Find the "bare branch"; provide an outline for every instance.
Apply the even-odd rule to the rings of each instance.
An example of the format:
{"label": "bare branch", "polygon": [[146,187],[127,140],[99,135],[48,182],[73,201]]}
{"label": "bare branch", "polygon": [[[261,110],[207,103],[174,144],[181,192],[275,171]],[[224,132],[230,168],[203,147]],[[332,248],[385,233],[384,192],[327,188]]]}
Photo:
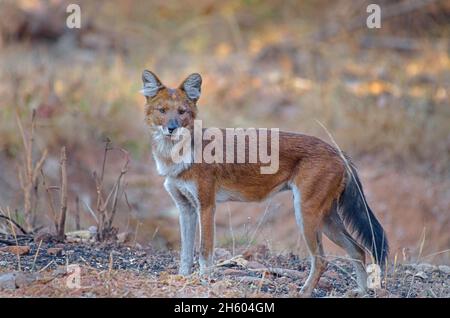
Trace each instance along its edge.
{"label": "bare branch", "polygon": [[42,169],[41,168],[41,173],[43,180],[43,185],[46,191],[48,204],[52,213],[53,222],[55,227],[55,231],[58,231],[58,227],[57,216],[55,208],[53,203],[53,199],[50,191],[50,187],[47,186],[46,178],[44,173]]}
{"label": "bare branch", "polygon": [[24,234],[28,234],[26,230],[15,221],[11,218],[5,215],[2,214],[4,213],[3,210],[1,215],[0,213],[0,218],[7,220],[9,222],[10,222],[16,227]]}
{"label": "bare branch", "polygon": [[[25,131],[22,124],[19,113],[18,108],[16,108],[15,113],[17,125],[21,134],[24,151],[24,156],[22,164],[22,168],[19,168],[18,175],[24,198],[24,212],[26,227],[28,231],[33,231],[35,220],[35,207],[33,208],[32,200],[36,204],[38,200],[37,197],[37,180],[38,174],[42,167],[47,157],[48,152],[46,148],[35,165],[33,165],[33,150],[34,136],[36,124],[36,110],[32,111],[30,127],[28,137]],[[34,201],[33,198],[33,187],[35,191],[34,194]]]}
{"label": "bare branch", "polygon": [[98,218],[95,213],[89,205],[83,200],[82,201],[88,210],[88,212],[89,212],[96,222],[97,226],[99,226],[99,222]]}
{"label": "bare branch", "polygon": [[119,176],[117,181],[117,185],[114,197],[113,204],[111,212],[111,214],[109,217],[108,224],[108,228],[112,228],[112,224],[117,208],[118,199],[119,195],[118,195],[122,178],[126,174],[128,170],[128,166],[130,161],[130,157],[128,152],[123,149],[120,150],[125,154],[125,162],[122,168]]}
{"label": "bare branch", "polygon": [[81,228],[80,223],[80,211],[79,200],[80,202],[78,195],[76,198],[75,216],[75,228],[78,232]]}
{"label": "bare branch", "polygon": [[65,226],[67,207],[67,172],[66,163],[67,159],[66,152],[66,148],[62,146],[61,153],[60,165],[61,173],[61,181],[60,204],[60,216],[57,236],[59,240],[63,241],[65,236]]}
{"label": "bare branch", "polygon": [[48,150],[46,149],[45,148],[41,156],[41,157],[37,163],[36,164],[32,174],[33,178],[33,183],[35,182],[38,175],[38,173],[41,169],[46,159],[48,154]]}

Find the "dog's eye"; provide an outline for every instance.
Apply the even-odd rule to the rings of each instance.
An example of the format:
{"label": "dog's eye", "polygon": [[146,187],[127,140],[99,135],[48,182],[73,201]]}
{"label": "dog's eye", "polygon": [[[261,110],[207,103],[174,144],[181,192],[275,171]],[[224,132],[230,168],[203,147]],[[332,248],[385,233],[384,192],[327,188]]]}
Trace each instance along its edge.
{"label": "dog's eye", "polygon": [[164,108],[159,108],[158,110],[159,112],[164,114],[166,112]]}
{"label": "dog's eye", "polygon": [[178,112],[180,115],[184,114],[186,111],[183,109],[179,109]]}

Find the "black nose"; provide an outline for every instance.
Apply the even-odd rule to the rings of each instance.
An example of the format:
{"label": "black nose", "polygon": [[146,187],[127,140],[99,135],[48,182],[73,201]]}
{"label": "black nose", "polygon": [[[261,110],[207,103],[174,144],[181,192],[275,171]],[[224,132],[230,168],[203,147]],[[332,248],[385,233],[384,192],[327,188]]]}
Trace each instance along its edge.
{"label": "black nose", "polygon": [[172,119],[170,120],[169,120],[167,128],[168,128],[169,133],[171,133],[176,129],[180,126],[179,125],[177,121],[173,119]]}

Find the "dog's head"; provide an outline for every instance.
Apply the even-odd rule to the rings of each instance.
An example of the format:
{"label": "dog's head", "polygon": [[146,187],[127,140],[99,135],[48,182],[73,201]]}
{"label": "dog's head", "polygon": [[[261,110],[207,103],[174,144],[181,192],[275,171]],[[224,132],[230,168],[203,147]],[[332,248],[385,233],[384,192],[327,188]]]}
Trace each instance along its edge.
{"label": "dog's head", "polygon": [[146,121],[149,126],[161,132],[165,136],[170,137],[177,129],[182,127],[192,131],[194,126],[194,120],[197,114],[197,102],[200,96],[202,79],[200,75],[196,73],[191,74],[183,81],[179,87],[174,89],[166,87],[152,71],[144,70],[142,75],[143,85],[141,92],[146,98]]}

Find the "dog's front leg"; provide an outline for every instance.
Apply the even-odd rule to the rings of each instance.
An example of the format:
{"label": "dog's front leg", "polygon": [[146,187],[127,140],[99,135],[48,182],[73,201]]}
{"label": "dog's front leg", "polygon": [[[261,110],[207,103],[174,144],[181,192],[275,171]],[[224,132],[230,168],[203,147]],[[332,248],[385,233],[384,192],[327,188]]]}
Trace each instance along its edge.
{"label": "dog's front leg", "polygon": [[195,245],[195,240],[198,217],[197,207],[185,197],[177,187],[175,182],[171,179],[167,178],[164,184],[165,187],[171,196],[179,211],[179,218],[181,242],[180,263],[179,273],[185,276],[192,273]]}
{"label": "dog's front leg", "polygon": [[192,270],[194,256],[195,242],[195,237],[198,218],[197,215],[197,210],[188,203],[186,204],[177,204],[180,212],[179,217],[180,227],[181,241],[180,266],[179,273],[182,275],[187,275],[191,274]]}
{"label": "dog's front leg", "polygon": [[199,256],[200,272],[202,274],[207,274],[211,273],[213,266],[214,243],[215,231],[215,225],[214,221],[215,215],[215,203],[209,203],[209,204],[200,208],[200,258]]}

